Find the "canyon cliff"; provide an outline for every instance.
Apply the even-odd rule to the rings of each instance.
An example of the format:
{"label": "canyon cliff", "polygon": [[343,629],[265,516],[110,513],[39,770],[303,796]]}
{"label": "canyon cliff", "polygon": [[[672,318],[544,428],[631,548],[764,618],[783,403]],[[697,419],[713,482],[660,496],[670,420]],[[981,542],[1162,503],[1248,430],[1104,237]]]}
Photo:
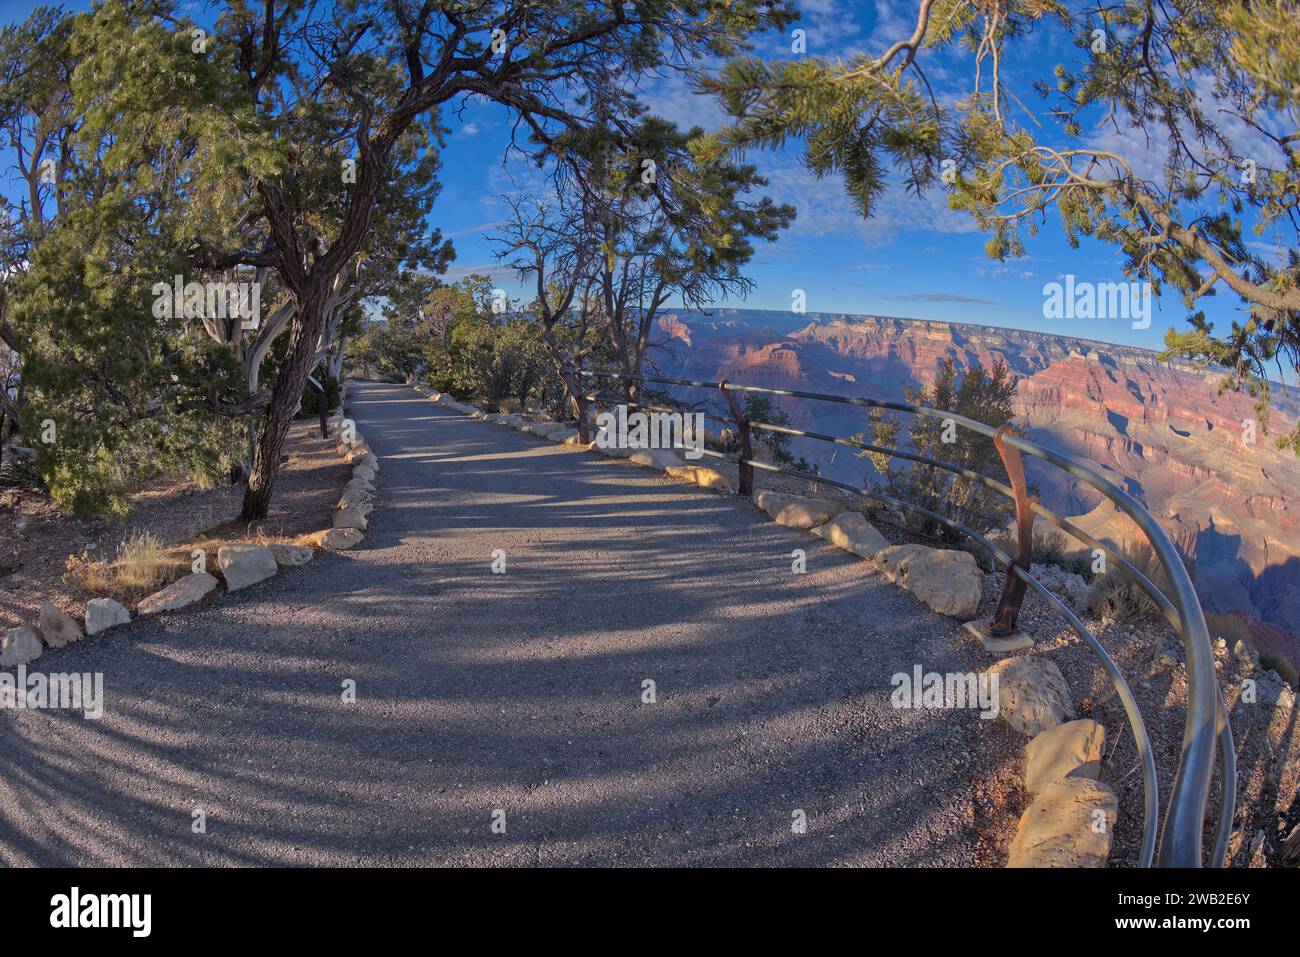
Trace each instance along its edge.
{"label": "canyon cliff", "polygon": [[[1300,415],[1296,392],[1276,394],[1268,434],[1257,423],[1252,443],[1249,424],[1257,418],[1250,396],[1219,390],[1221,375],[1184,364],[1164,362],[1147,350],[1037,332],[887,317],[718,309],[709,313],[677,312],[660,318],[653,359],[664,375],[895,400],[903,399],[905,387],[927,385],[947,356],[962,370],[1004,361],[1017,379],[1016,420],[1035,441],[1091,463],[1108,478],[1140,499],[1195,561],[1197,585],[1207,611],[1238,611],[1300,634],[1300,459],[1273,443]],[[1136,536],[1136,528],[1096,492],[1054,468],[1033,463],[1029,473],[1043,503],[1101,538],[1121,543]],[[782,399],[777,401],[796,427],[845,436],[867,429],[864,409],[839,404]],[[824,443],[800,440],[795,449],[831,478],[863,484],[875,477],[866,461]],[[699,389],[680,391],[680,397],[722,409]]]}

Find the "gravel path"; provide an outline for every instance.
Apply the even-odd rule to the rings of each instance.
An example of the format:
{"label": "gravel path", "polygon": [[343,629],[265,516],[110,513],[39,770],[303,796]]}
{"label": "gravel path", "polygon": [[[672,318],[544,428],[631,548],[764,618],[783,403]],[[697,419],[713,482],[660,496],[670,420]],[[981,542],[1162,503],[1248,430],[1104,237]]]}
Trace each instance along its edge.
{"label": "gravel path", "polygon": [[[446,412],[401,385],[355,385],[353,414],[382,463],[378,508],[364,544],[199,608],[144,621],[40,658],[42,672],[103,671],[107,701],[102,721],[60,711],[0,711],[0,861],[12,865],[623,864],[684,865],[998,865],[1016,813],[1019,735],[970,711],[904,711],[890,707],[890,675],[913,669],[967,671],[978,665],[959,629],[821,539],[771,524],[748,503],[668,481],[657,473]],[[807,550],[807,574],[790,571],[794,548]],[[796,808],[806,812],[806,834],[791,830]],[[657,703],[641,701],[646,679],[656,682]],[[494,808],[505,811],[505,834],[492,832]],[[491,572],[496,549],[506,553],[506,574]],[[206,834],[191,829],[195,809],[206,812]],[[356,703],[341,700],[347,679],[356,682]]]}

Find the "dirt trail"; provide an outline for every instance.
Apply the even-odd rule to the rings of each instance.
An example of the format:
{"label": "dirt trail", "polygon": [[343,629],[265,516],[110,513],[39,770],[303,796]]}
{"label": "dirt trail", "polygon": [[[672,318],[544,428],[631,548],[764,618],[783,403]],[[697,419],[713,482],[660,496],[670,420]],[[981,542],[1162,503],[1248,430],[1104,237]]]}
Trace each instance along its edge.
{"label": "dirt trail", "polygon": [[[106,702],[101,721],[65,712],[0,712],[0,860],[7,864],[466,864],[999,865],[1018,809],[1020,736],[972,712],[905,711],[889,705],[895,672],[972,670],[977,665],[959,628],[820,539],[773,525],[746,503],[670,482],[656,473],[446,412],[402,386],[367,384],[354,388],[354,417],[381,460],[380,503],[365,543],[196,610],[142,622],[40,658],[41,671],[102,671]],[[790,570],[795,548],[807,552],[807,574]],[[340,700],[347,680],[356,681],[356,704]],[[206,834],[191,830],[195,810],[206,814]],[[506,574],[491,572],[497,549],[505,552]],[[505,834],[492,832],[494,810],[504,810]],[[655,682],[656,703],[642,702],[646,680]],[[806,834],[792,829],[796,810],[806,814]]]}

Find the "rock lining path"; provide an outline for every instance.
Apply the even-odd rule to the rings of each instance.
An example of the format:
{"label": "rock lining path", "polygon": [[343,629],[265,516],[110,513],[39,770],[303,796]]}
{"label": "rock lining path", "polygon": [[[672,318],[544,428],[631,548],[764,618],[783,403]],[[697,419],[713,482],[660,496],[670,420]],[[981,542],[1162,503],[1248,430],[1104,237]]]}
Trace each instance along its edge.
{"label": "rock lining path", "polygon": [[[353,389],[352,413],[383,464],[367,541],[201,607],[145,620],[44,656],[34,666],[43,671],[103,671],[106,703],[102,721],[67,712],[0,712],[0,861],[9,865],[296,865],[352,864],[963,865],[1002,862],[975,806],[991,772],[1016,761],[1024,738],[972,713],[895,711],[889,704],[891,674],[912,669],[968,671],[975,657],[957,622],[935,615],[851,556],[810,535],[775,526],[748,503],[667,480],[657,473],[445,411],[402,385],[359,384]],[[790,571],[794,548],[807,550],[808,573]],[[345,678],[357,681],[357,704],[340,701]],[[807,834],[791,833],[793,810],[807,812]],[[491,554],[506,551],[507,574],[491,574]],[[658,703],[641,703],[644,679],[656,681]],[[506,834],[489,829],[496,807],[506,810]],[[206,812],[207,834],[191,832],[193,810]]]}

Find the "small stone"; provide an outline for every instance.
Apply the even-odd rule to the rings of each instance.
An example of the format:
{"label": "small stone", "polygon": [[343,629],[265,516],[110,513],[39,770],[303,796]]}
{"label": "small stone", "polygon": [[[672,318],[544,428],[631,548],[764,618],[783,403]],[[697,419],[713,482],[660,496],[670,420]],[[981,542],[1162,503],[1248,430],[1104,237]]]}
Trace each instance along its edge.
{"label": "small stone", "polygon": [[228,591],[235,591],[264,580],[276,574],[279,566],[273,553],[268,547],[248,544],[223,545],[218,551],[218,563],[225,578]]}
{"label": "small stone", "polygon": [[309,547],[278,543],[274,543],[269,546],[277,564],[281,567],[298,567],[310,562],[314,556],[314,551]]}
{"label": "small stone", "polygon": [[1009,850],[1007,867],[1046,867],[1063,868],[1102,867],[1106,864],[1118,808],[1117,800],[1112,790],[1101,782],[1081,777],[1071,777],[1048,786],[1025,811],[1020,820],[1017,832]]}
{"label": "small stone", "polygon": [[682,463],[680,459],[672,450],[664,449],[642,449],[631,451],[627,458],[634,464],[646,467],[660,469],[666,469],[678,466]]}
{"label": "small stone", "polygon": [[998,697],[999,715],[1007,724],[1030,737],[1051,729],[1073,717],[1073,707],[1066,682],[1056,663],[1040,655],[1006,658],[989,668],[989,674],[998,676]]}
{"label": "small stone", "polygon": [[702,466],[689,465],[666,468],[666,473],[671,477],[696,484],[704,488],[725,493],[734,493],[735,489],[729,478],[715,469]]}
{"label": "small stone", "polygon": [[1072,777],[1096,779],[1100,772],[1100,765],[1105,743],[1105,728],[1097,722],[1089,719],[1068,721],[1037,735],[1025,747],[1026,768],[1025,777],[1025,791],[1035,797],[1053,783]]}
{"label": "small stone", "polygon": [[43,647],[35,629],[27,625],[21,625],[6,632],[0,640],[0,666],[11,667],[27,664],[39,657],[43,651]]}
{"label": "small stone", "polygon": [[1087,611],[1092,599],[1092,594],[1087,582],[1078,574],[1064,570],[1057,565],[1036,563],[1030,567],[1030,574],[1050,592],[1056,596],[1074,612],[1081,613]]}
{"label": "small stone", "polygon": [[934,611],[964,620],[975,618],[982,595],[983,576],[973,555],[963,551],[931,548],[917,544],[888,546],[876,554],[877,565],[885,576],[910,591]]}
{"label": "small stone", "polygon": [[138,614],[150,614],[182,608],[200,600],[216,588],[218,581],[215,577],[205,572],[189,574],[141,600],[137,607]]}
{"label": "small stone", "polygon": [[867,522],[865,516],[857,512],[843,512],[826,523],[812,529],[813,533],[825,539],[840,548],[851,552],[864,558],[871,559],[889,544],[879,532]]}
{"label": "small stone", "polygon": [[1176,668],[1181,660],[1181,647],[1176,639],[1165,638],[1157,645],[1153,654],[1153,661],[1157,667],[1168,670]]}
{"label": "small stone", "polygon": [[521,431],[543,437],[547,435],[552,431],[563,428],[563,424],[550,421],[526,422]]}
{"label": "small stone", "polygon": [[353,470],[353,478],[362,480],[368,482],[373,482],[376,476],[375,470],[365,465],[358,465]]}
{"label": "small stone", "polygon": [[38,620],[40,630],[46,645],[52,648],[59,648],[80,640],[83,636],[82,630],[71,617],[47,600],[42,603]]}
{"label": "small stone", "polygon": [[361,542],[364,538],[363,532],[353,528],[331,528],[320,534],[320,541],[322,546],[332,550],[346,550]]}
{"label": "small stone", "polygon": [[110,598],[95,598],[87,601],[85,617],[87,635],[93,635],[118,625],[129,623],[131,619],[128,610],[116,601]]}
{"label": "small stone", "polygon": [[372,491],[361,488],[359,488],[347,487],[336,506],[341,509],[370,503],[372,498]]}
{"label": "small stone", "polygon": [[337,529],[344,528],[364,531],[367,527],[366,511],[370,508],[358,506],[338,510],[334,513],[333,522],[333,527]]}
{"label": "small stone", "polygon": [[757,507],[766,512],[779,524],[788,527],[800,529],[811,529],[825,524],[845,509],[838,503],[790,494],[767,491],[760,491],[755,494],[754,501]]}

